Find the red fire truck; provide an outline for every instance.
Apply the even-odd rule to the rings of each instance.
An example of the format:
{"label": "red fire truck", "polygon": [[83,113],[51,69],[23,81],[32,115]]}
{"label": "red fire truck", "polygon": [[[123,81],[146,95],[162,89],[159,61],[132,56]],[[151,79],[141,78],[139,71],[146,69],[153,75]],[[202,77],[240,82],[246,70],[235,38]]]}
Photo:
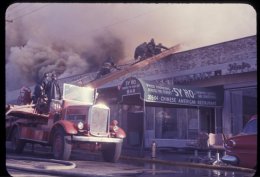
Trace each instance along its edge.
{"label": "red fire truck", "polygon": [[119,159],[121,152],[123,139],[126,137],[124,130],[119,127],[117,120],[110,120],[110,110],[108,106],[100,103],[96,103],[97,98],[96,90],[88,87],[80,87],[68,84],[63,84],[63,96],[62,100],[52,100],[49,107],[49,112],[44,114],[37,112],[36,105],[19,105],[8,106],[6,110],[6,136],[7,141],[11,141],[13,151],[17,153],[22,153],[26,143],[39,144],[46,146],[51,146],[54,158],[58,159],[67,160],[69,159],[73,148],[77,148],[101,151],[103,156],[104,161],[115,162]]}

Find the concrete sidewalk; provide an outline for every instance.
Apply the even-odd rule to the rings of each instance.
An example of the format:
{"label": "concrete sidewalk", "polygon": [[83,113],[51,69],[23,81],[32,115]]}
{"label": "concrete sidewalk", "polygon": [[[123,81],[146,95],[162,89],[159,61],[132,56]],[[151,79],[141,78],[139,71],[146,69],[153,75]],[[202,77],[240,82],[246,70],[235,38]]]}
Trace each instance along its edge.
{"label": "concrete sidewalk", "polygon": [[[206,161],[205,160],[209,158],[208,150],[199,150],[195,151],[195,149],[183,149],[165,148],[157,148],[155,158],[158,159],[163,160],[167,160],[183,162],[199,162],[206,163]],[[151,149],[146,149],[142,150],[141,148],[123,148],[122,151],[122,155],[134,157],[151,158],[152,158],[152,154]],[[216,150],[211,150],[211,157],[214,162],[216,159]],[[223,152],[219,152],[221,158],[224,152],[222,151]],[[195,160],[198,159],[198,161]]]}
{"label": "concrete sidewalk", "polygon": [[238,171],[251,173],[255,173],[255,170],[253,169],[246,168],[228,165],[224,163],[220,160],[216,161],[217,159],[216,153],[218,152],[219,154],[219,160],[224,155],[224,151],[220,152],[219,152],[215,150],[211,150],[211,158],[209,158],[208,150],[200,150],[196,152],[195,149],[185,149],[157,148],[156,153],[156,157],[152,159],[152,154],[151,149],[146,149],[142,150],[141,148],[123,148],[122,150],[121,159],[124,160],[133,160],[146,162],[151,163],[159,163],[169,165],[184,166],[188,167],[203,168],[223,170],[232,171]]}

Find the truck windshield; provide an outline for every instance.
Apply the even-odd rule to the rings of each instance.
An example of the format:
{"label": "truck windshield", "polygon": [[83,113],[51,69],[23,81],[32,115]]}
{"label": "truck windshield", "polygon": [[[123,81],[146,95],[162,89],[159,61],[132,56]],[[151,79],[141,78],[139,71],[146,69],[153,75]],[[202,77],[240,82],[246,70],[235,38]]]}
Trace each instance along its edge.
{"label": "truck windshield", "polygon": [[85,87],[81,87],[64,83],[63,88],[63,99],[68,100],[76,101],[85,103],[86,104],[93,104],[94,102],[94,95],[95,93],[93,88]]}

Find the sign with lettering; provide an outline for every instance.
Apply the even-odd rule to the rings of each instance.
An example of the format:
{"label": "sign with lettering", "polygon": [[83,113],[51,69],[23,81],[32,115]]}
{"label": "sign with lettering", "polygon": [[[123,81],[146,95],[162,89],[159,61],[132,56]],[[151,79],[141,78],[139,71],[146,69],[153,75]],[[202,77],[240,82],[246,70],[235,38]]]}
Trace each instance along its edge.
{"label": "sign with lettering", "polygon": [[216,92],[216,90],[212,90],[204,88],[197,88],[185,86],[181,86],[159,85],[152,81],[146,81],[132,77],[125,80],[122,85],[121,90],[121,96],[127,96],[136,94],[140,94],[140,98],[147,102],[156,103],[161,103],[181,105],[194,106],[208,106],[212,107],[217,106],[222,106],[223,102],[223,92]]}
{"label": "sign with lettering", "polygon": [[133,77],[126,79],[121,86],[121,94],[122,96],[126,96],[140,94],[140,96],[143,96],[143,90],[141,82],[137,79]]}

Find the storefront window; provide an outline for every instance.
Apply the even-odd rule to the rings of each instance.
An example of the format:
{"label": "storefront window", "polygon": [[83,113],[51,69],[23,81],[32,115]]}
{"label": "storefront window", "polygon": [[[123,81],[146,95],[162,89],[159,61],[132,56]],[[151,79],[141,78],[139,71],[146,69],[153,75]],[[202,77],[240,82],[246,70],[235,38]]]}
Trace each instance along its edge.
{"label": "storefront window", "polygon": [[166,139],[196,139],[198,135],[199,126],[198,117],[198,109],[175,108],[174,108],[155,108],[155,138]]}
{"label": "storefront window", "polygon": [[199,131],[199,122],[198,111],[200,110],[196,109],[187,109],[188,126],[187,133],[187,138],[190,139],[197,139]]}

